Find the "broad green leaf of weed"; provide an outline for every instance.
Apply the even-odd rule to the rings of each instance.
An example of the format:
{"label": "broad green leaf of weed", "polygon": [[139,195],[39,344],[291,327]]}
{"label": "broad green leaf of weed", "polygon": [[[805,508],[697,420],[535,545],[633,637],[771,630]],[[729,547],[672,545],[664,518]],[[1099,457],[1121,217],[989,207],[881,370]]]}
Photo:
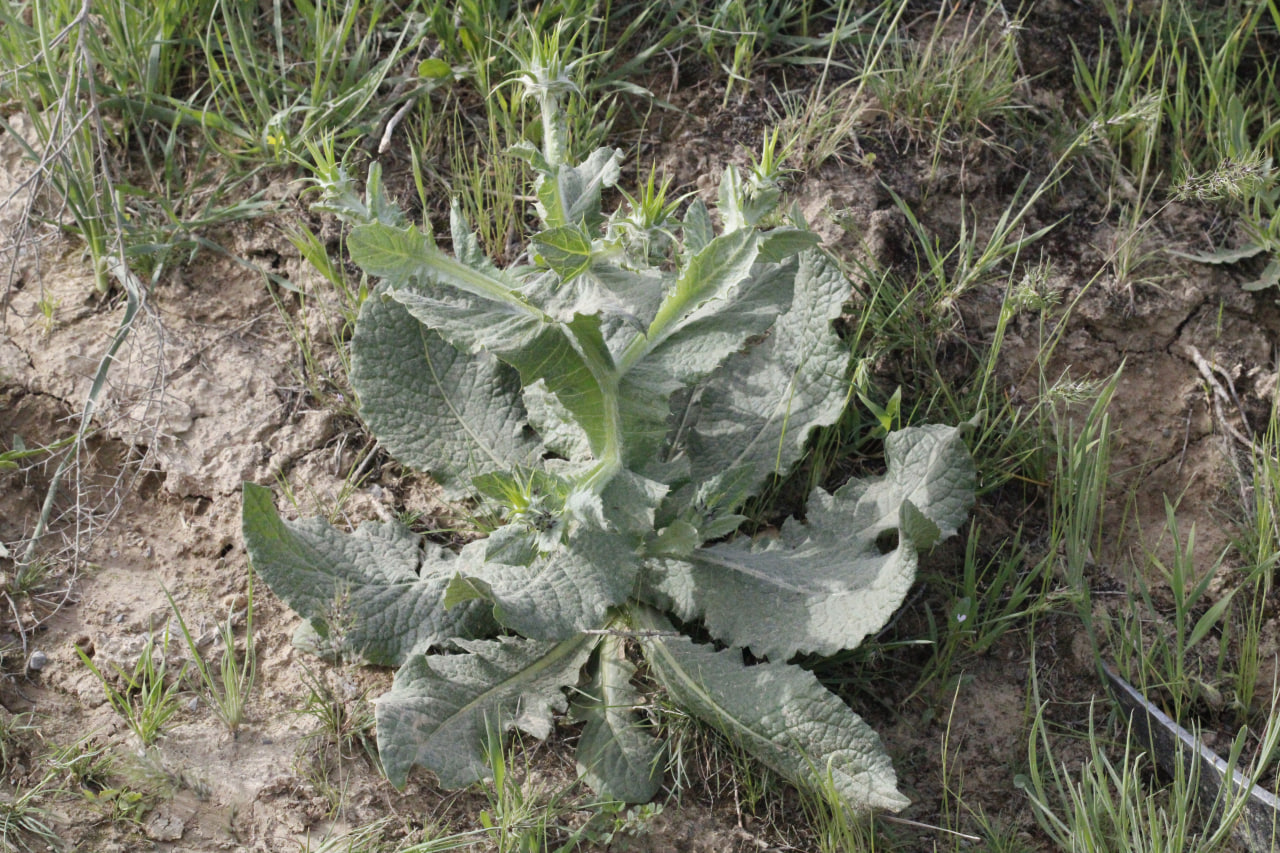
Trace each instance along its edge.
{"label": "broad green leaf of weed", "polygon": [[623,155],[617,150],[602,148],[592,153],[585,162],[577,166],[561,164],[543,172],[538,181],[536,188],[540,214],[547,225],[552,228],[582,224],[588,232],[593,232],[603,224],[604,218],[600,211],[602,190],[613,186],[621,175],[620,163]]}
{"label": "broad green leaf of weed", "polygon": [[[650,582],[682,620],[702,618],[712,635],[730,644],[750,648],[754,654],[782,661],[799,652],[829,654],[856,647],[866,636],[882,627],[901,603],[915,579],[919,551],[932,546],[944,526],[950,531],[965,518],[972,499],[973,463],[953,430],[910,429],[894,434],[889,474],[830,495],[819,487],[809,498],[806,522],[789,518],[777,538],[754,541],[738,539],[695,550],[687,558],[651,560],[648,565]],[[885,551],[878,544],[883,533],[897,531],[896,547]],[[928,501],[917,506],[904,495],[907,490]],[[897,511],[891,527],[882,513]]]}
{"label": "broad green leaf of weed", "polygon": [[830,327],[849,295],[849,283],[830,259],[816,251],[800,255],[792,304],[774,326],[767,341],[728,359],[706,380],[686,449],[697,481],[739,466],[751,466],[758,484],[771,474],[787,471],[800,458],[811,428],[833,424],[843,411],[848,393],[846,370],[850,354]]}
{"label": "broad green leaf of weed", "polygon": [[[876,536],[899,525],[902,504],[907,501],[936,525],[942,539],[955,535],[973,503],[973,493],[976,483],[976,471],[963,439],[963,429],[938,425],[907,428],[891,433],[885,438],[885,453],[888,463],[886,473],[880,478],[851,480],[834,493],[837,499],[856,500],[857,525]],[[916,543],[924,548],[933,543]]]}
{"label": "broad green leaf of weed", "polygon": [[489,731],[503,732],[515,728],[542,740],[550,733],[553,713],[565,711],[567,704],[563,689],[574,685],[598,638],[581,634],[556,644],[511,637],[487,641],[457,641],[461,654],[413,655],[397,673],[391,690],[375,701],[379,754],[390,782],[403,789],[410,768],[417,763],[435,773],[444,788],[459,788],[488,775],[485,747]]}
{"label": "broad green leaf of weed", "polygon": [[[639,562],[632,544],[624,537],[589,524],[574,522],[577,526],[567,534],[567,544],[537,554],[528,565],[517,565],[477,559],[467,560],[466,581],[486,591],[498,622],[526,637],[544,640],[561,640],[579,631],[597,628],[605,621],[609,608],[622,603],[632,592],[639,569]],[[484,541],[468,546],[462,554],[479,553],[487,546]],[[521,525],[512,536],[532,536],[536,533]],[[569,523],[562,515],[555,523]]]}
{"label": "broad green leaf of weed", "polygon": [[[483,602],[477,602],[446,610],[443,605],[444,590],[461,566],[457,556],[420,538],[399,523],[365,523],[353,534],[344,534],[317,518],[288,523],[276,513],[270,490],[247,482],[244,486],[243,534],[252,564],[273,590],[322,634],[343,644],[337,651],[357,654],[374,665],[397,666],[413,654],[452,638],[489,635],[496,629]],[[351,618],[342,626],[329,626],[338,601]]]}
{"label": "broad green leaf of weed", "polygon": [[579,227],[563,226],[543,231],[535,235],[532,241],[538,258],[560,276],[562,282],[571,280],[591,267],[592,243]]}
{"label": "broad green leaf of weed", "polygon": [[532,465],[542,456],[542,443],[526,434],[519,379],[515,371],[489,354],[472,355],[460,351],[418,321],[398,302],[374,297],[364,302],[352,342],[352,382],[361,397],[361,416],[391,454],[406,465],[429,473],[454,497],[463,495],[472,476],[488,471],[509,471]]}
{"label": "broad green leaf of weed", "polygon": [[[828,774],[834,787],[854,809],[901,809],[910,802],[897,790],[896,776],[878,734],[808,671],[779,661],[745,666],[740,649],[732,648],[716,651],[683,637],[653,636],[641,640],[651,671],[675,701],[783,777],[801,786],[812,786]],[[645,628],[671,630],[660,617],[651,616],[645,618]]]}
{"label": "broad green leaf of weed", "polygon": [[626,659],[623,639],[616,636],[606,636],[601,643],[598,668],[594,679],[581,693],[574,707],[576,715],[587,722],[578,743],[576,759],[580,774],[591,788],[603,795],[624,802],[648,802],[657,792],[662,781],[661,762],[663,746],[642,724],[636,711],[641,696],[630,682],[636,668]]}

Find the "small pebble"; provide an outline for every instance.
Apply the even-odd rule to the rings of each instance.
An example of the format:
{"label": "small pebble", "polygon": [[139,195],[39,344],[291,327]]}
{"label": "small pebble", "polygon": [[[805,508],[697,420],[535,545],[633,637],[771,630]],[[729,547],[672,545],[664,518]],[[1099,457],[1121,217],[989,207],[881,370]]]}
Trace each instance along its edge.
{"label": "small pebble", "polygon": [[199,703],[199,697],[193,697],[187,704],[186,706],[188,710],[194,712],[198,709]]}
{"label": "small pebble", "polygon": [[247,596],[243,594],[232,594],[224,597],[223,602],[224,607],[230,612],[238,612],[247,608]]}
{"label": "small pebble", "polygon": [[31,654],[28,663],[28,669],[35,671],[40,671],[47,665],[48,659],[46,654],[42,651],[37,650]]}

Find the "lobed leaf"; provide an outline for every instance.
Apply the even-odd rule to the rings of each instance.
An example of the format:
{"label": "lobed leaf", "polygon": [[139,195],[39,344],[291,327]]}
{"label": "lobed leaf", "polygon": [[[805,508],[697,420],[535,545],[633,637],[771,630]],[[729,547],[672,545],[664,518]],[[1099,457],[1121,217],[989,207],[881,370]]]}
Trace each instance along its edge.
{"label": "lobed leaf", "polygon": [[[733,744],[739,744],[764,765],[796,784],[813,788],[830,784],[855,810],[882,809],[897,811],[910,803],[897,789],[896,776],[877,733],[820,683],[811,672],[780,662],[744,666],[741,649],[729,648],[718,652],[682,637],[663,635],[643,637],[641,643],[651,671],[677,704],[722,732]],[[670,625],[647,610],[641,623],[655,632],[670,632]]]}
{"label": "lobed leaf", "polygon": [[597,671],[591,683],[580,692],[574,711],[586,724],[579,739],[576,758],[579,774],[592,789],[604,796],[624,802],[647,802],[656,794],[661,784],[663,746],[641,722],[636,711],[640,703],[639,692],[630,684],[636,668],[626,659],[624,641],[618,636],[607,636],[601,641]]}
{"label": "lobed leaf", "polygon": [[577,683],[580,671],[597,641],[595,637],[580,634],[555,644],[511,637],[485,641],[457,641],[464,653],[413,657],[397,672],[391,690],[375,701],[379,757],[389,780],[399,789],[405,785],[410,768],[418,764],[435,773],[444,788],[459,788],[487,776],[485,745],[491,731],[501,733],[516,728],[540,739],[550,734],[552,713],[565,711],[567,703],[562,690]]}
{"label": "lobed leaf", "polygon": [[844,408],[848,391],[846,376],[849,353],[831,328],[849,294],[849,283],[831,260],[817,250],[799,255],[792,305],[776,322],[763,344],[728,358],[687,402],[690,411],[677,416],[693,423],[691,431],[674,437],[690,458],[694,480],[699,481],[740,466],[749,466],[756,484],[771,474],[786,472],[800,457],[811,429],[836,422]]}
{"label": "lobed leaf", "polygon": [[395,301],[370,298],[363,304],[352,342],[352,383],[361,400],[361,416],[382,445],[403,464],[429,473],[453,497],[462,495],[472,476],[485,471],[506,471],[534,465],[544,450],[539,440],[527,433],[519,379],[515,371],[488,354],[471,355],[459,351],[409,314],[405,307]]}
{"label": "lobed leaf", "polygon": [[413,655],[457,637],[488,636],[497,628],[483,604],[473,603],[446,610],[443,601],[444,591],[461,564],[454,554],[427,542],[398,523],[365,523],[353,534],[342,534],[319,518],[287,523],[276,513],[270,490],[247,482],[244,486],[243,535],[254,568],[275,593],[312,624],[319,634],[342,644],[338,651],[359,654],[374,665],[397,666]]}
{"label": "lobed leaf", "polygon": [[925,425],[896,431],[885,437],[886,472],[881,477],[851,480],[834,493],[838,499],[856,501],[856,525],[874,537],[897,526],[902,503],[909,502],[937,526],[940,539],[956,535],[974,501],[976,474],[971,457],[964,443],[962,428],[939,425]]}
{"label": "lobed leaf", "polygon": [[[833,496],[817,488],[809,499],[806,522],[789,518],[777,539],[755,541],[739,539],[696,550],[685,557],[649,560],[645,577],[655,597],[684,620],[702,618],[712,635],[732,645],[750,648],[754,654],[782,661],[801,651],[828,655],[857,646],[865,636],[880,629],[901,604],[915,578],[919,552],[932,546],[941,534],[952,535],[972,504],[973,464],[955,428],[925,427],[894,432],[886,441],[890,469],[883,477],[847,485]],[[882,534],[892,529],[899,533],[896,546],[884,552],[878,543]]]}

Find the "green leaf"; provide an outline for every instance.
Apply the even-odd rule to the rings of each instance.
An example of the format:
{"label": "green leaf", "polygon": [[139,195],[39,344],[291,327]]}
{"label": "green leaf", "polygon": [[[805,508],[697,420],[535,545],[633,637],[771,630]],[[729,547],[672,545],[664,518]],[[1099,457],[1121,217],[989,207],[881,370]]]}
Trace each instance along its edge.
{"label": "green leaf", "polygon": [[1205,264],[1233,264],[1256,256],[1266,250],[1266,246],[1256,243],[1247,243],[1237,248],[1231,248],[1223,247],[1207,253],[1186,253],[1172,249],[1166,250],[1172,255]]}
{"label": "green leaf", "polygon": [[352,259],[368,274],[388,280],[393,295],[419,319],[462,350],[473,351],[518,346],[537,335],[550,318],[529,303],[519,291],[516,282],[487,262],[471,266],[465,259],[475,259],[470,251],[459,260],[442,252],[426,236],[410,225],[399,229],[376,221],[355,227],[347,240]]}
{"label": "green leaf", "polygon": [[[559,640],[580,631],[595,629],[605,622],[609,608],[624,602],[634,589],[639,563],[635,550],[624,536],[582,523],[569,531],[567,544],[559,549],[538,554],[528,565],[512,565],[490,561],[469,566],[468,582],[481,581],[494,604],[494,616],[505,626],[527,637],[545,640]],[[482,541],[469,546],[463,553],[485,545]]]}
{"label": "green leaf", "polygon": [[726,167],[721,179],[718,190],[717,208],[720,216],[725,233],[746,229],[751,223],[744,208],[746,201],[746,193],[739,171],[731,165]]}
{"label": "green leaf", "polygon": [[352,383],[361,400],[361,415],[373,433],[388,451],[404,464],[428,472],[453,496],[460,496],[473,475],[484,471],[509,470],[532,465],[544,451],[537,438],[527,435],[518,377],[514,371],[488,354],[472,355],[462,353],[421,324],[399,303],[374,297],[364,301],[352,342]]}
{"label": "green leaf", "polygon": [[587,438],[592,451],[597,457],[601,456],[609,437],[607,414],[611,406],[596,374],[612,369],[612,359],[601,336],[599,318],[577,315],[568,327],[556,325],[547,328],[533,341],[517,349],[500,352],[500,356],[519,371],[522,384],[528,386],[541,380],[570,414]]}
{"label": "green leaf", "polygon": [[[694,551],[682,559],[652,559],[648,563],[649,600],[660,601],[684,620],[702,618],[713,637],[775,660],[785,660],[800,651],[828,655],[857,646],[867,635],[881,629],[901,604],[915,579],[919,550],[931,547],[944,532],[952,536],[972,505],[973,464],[955,429],[917,428],[893,434],[888,442],[889,469],[884,477],[844,487],[833,496],[817,488],[809,499],[806,522],[789,519],[776,539],[739,539]],[[891,529],[899,532],[897,546],[882,553],[880,536]]]}
{"label": "green leaf", "polygon": [[542,261],[559,275],[564,282],[572,279],[588,269],[591,263],[592,247],[591,241],[580,228],[573,226],[563,226],[542,231],[532,238],[535,249]]}
{"label": "green leaf", "polygon": [[695,255],[703,250],[715,236],[713,225],[707,207],[700,199],[696,199],[689,207],[685,215],[682,234],[684,241],[685,251],[691,255]]}
{"label": "green leaf", "polygon": [[620,164],[622,152],[612,149],[602,148],[596,150],[580,165],[559,164],[540,177],[536,190],[541,214],[547,226],[553,228],[583,224],[588,231],[593,231],[605,221],[600,211],[602,190],[615,184],[621,175]]}
{"label": "green leaf", "polygon": [[727,536],[735,531],[745,518],[736,512],[749,498],[754,485],[752,469],[740,466],[718,474],[700,483],[687,483],[670,495],[658,514],[658,523],[667,524],[678,518],[695,531],[698,538],[697,544]]}
{"label": "green leaf", "polygon": [[361,654],[370,664],[397,666],[411,655],[454,638],[484,636],[497,630],[483,603],[470,604],[445,610],[443,593],[461,564],[453,554],[426,541],[398,523],[365,523],[352,535],[337,531],[319,518],[287,523],[277,515],[269,489],[248,483],[244,485],[243,534],[253,567],[277,595],[311,623],[320,635],[341,644],[338,651]]}
{"label": "green leaf", "polygon": [[485,253],[475,232],[459,199],[453,198],[450,205],[450,234],[454,256],[462,263],[474,269],[481,270],[495,278],[500,278],[502,274]]}
{"label": "green leaf", "polygon": [[730,356],[742,350],[751,338],[765,333],[791,304],[796,268],[794,264],[756,268],[732,290],[716,294],[683,318],[671,329],[653,344],[652,348],[628,375],[626,379],[638,387],[652,388],[668,395],[678,388],[702,381]]}
{"label": "green leaf", "polygon": [[849,481],[835,493],[836,499],[857,501],[857,525],[874,537],[899,526],[902,504],[907,501],[936,525],[941,539],[955,535],[966,519],[973,502],[973,492],[976,485],[976,471],[963,439],[962,429],[939,424],[908,428],[891,433],[885,438],[885,453],[888,464],[885,475],[875,478]]}
{"label": "green leaf", "polygon": [[908,500],[904,500],[901,505],[899,534],[911,541],[917,551],[926,551],[941,539],[941,532],[938,526],[918,509]]}
{"label": "green leaf", "polygon": [[574,709],[576,715],[587,722],[578,741],[576,758],[579,772],[588,786],[603,796],[623,802],[647,802],[658,792],[662,778],[662,745],[641,722],[636,711],[641,698],[630,682],[636,668],[626,659],[624,641],[618,636],[606,636],[600,644],[598,668],[592,682],[582,691]]}
{"label": "green leaf", "polygon": [[449,299],[424,295],[406,286],[391,293],[420,322],[439,333],[455,346],[466,351],[489,351],[519,371],[521,383],[527,386],[541,379],[586,435],[594,453],[599,454],[607,439],[606,416],[609,406],[597,377],[598,371],[610,369],[612,361],[599,330],[599,317],[576,315],[570,324],[554,323],[544,315],[524,313],[511,303],[491,302],[466,297]]}
{"label": "green leaf", "polygon": [[749,466],[757,484],[770,474],[786,472],[801,456],[811,428],[833,424],[843,411],[848,393],[847,378],[848,351],[831,328],[850,292],[850,285],[831,259],[817,250],[800,255],[792,306],[779,319],[763,344],[727,359],[703,384],[701,396],[691,400],[688,418],[695,423],[690,434],[675,436],[677,446],[684,444],[696,481],[736,467]]}
{"label": "green leaf", "polygon": [[469,601],[478,600],[488,602],[492,602],[492,590],[484,582],[474,578],[467,577],[459,573],[452,578],[446,588],[443,600],[443,604],[446,609],[450,609],[458,605]]}
{"label": "green leaf", "polygon": [[613,477],[601,493],[605,519],[620,533],[635,536],[637,540],[653,531],[656,510],[669,489],[666,485],[623,470]]}
{"label": "green leaf", "polygon": [[559,333],[549,325],[549,320],[509,302],[489,300],[470,295],[444,292],[423,292],[416,286],[402,284],[389,289],[389,295],[403,306],[413,317],[463,352],[472,353],[488,352],[503,357],[524,347],[546,345],[540,342]]}
{"label": "green leaf", "polygon": [[402,228],[406,226],[406,220],[402,212],[386,195],[382,181],[380,164],[374,163],[369,167],[364,198],[357,197],[348,174],[340,167],[336,168],[336,179],[322,182],[324,193],[322,200],[314,206],[316,210],[332,213],[346,223],[357,225],[378,222],[393,228]]}
{"label": "green leaf", "polygon": [[452,76],[452,68],[449,63],[442,59],[436,58],[428,58],[420,62],[418,68],[418,74],[420,78],[440,80]]}
{"label": "green leaf", "polygon": [[567,708],[563,688],[573,686],[597,639],[581,634],[556,644],[507,637],[491,641],[457,641],[464,654],[414,655],[396,675],[391,690],[375,701],[379,754],[388,779],[398,788],[404,788],[410,768],[418,764],[435,773],[442,787],[453,789],[467,785],[488,776],[484,745],[490,731],[504,732],[516,728],[541,740],[551,731],[551,715]]}
{"label": "green leaf", "polygon": [[706,247],[691,257],[682,270],[672,290],[666,294],[648,331],[648,345],[650,349],[679,329],[690,313],[712,299],[721,300],[748,277],[758,253],[757,235],[752,231],[741,231],[713,239]]}
{"label": "green leaf", "polygon": [[541,379],[523,388],[522,395],[530,424],[541,437],[547,449],[570,461],[585,462],[593,459],[590,441],[585,431],[574,419],[571,413],[548,388],[545,380]]}
{"label": "green leaf", "polygon": [[703,540],[697,528],[684,519],[676,519],[670,524],[662,528],[646,547],[646,555],[650,557],[673,557],[680,558],[688,556],[701,544]]}
{"label": "green leaf", "polygon": [[819,236],[810,230],[792,227],[783,227],[774,229],[764,234],[760,242],[760,255],[763,260],[774,262],[781,262],[804,251],[818,247]]}
{"label": "green leaf", "polygon": [[[651,671],[678,705],[721,731],[733,744],[740,745],[763,764],[794,783],[814,789],[829,783],[855,810],[884,809],[897,811],[910,803],[897,789],[896,776],[878,734],[807,671],[781,662],[744,666],[741,650],[732,648],[717,652],[683,637],[651,636],[640,639]],[[670,632],[671,626],[659,617],[644,615],[642,625],[652,630]]]}

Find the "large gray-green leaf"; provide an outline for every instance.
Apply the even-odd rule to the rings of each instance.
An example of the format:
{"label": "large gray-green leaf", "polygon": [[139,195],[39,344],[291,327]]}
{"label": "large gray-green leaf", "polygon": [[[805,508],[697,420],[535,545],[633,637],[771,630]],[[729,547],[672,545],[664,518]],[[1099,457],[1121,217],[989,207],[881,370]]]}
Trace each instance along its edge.
{"label": "large gray-green leaf", "polygon": [[598,668],[592,683],[582,691],[574,709],[578,717],[587,720],[576,749],[578,770],[588,785],[597,793],[624,802],[647,802],[657,793],[662,777],[660,742],[640,723],[636,710],[641,698],[630,682],[636,668],[626,659],[624,643],[619,636],[606,636],[601,643]]}
{"label": "large gray-green leaf", "polygon": [[548,387],[544,379],[539,380],[522,388],[522,398],[527,411],[529,422],[541,437],[548,450],[573,462],[585,462],[593,459],[589,438],[568,409]]}
{"label": "large gray-green leaf", "polygon": [[498,352],[501,357],[518,370],[523,384],[528,385],[541,380],[571,414],[588,438],[594,453],[600,457],[608,440],[608,411],[611,404],[600,381],[599,373],[612,370],[612,358],[602,337],[599,317],[576,315],[569,324],[549,326],[533,341],[517,349],[513,348]]}
{"label": "large gray-green leaf", "polygon": [[537,438],[526,434],[519,379],[514,370],[487,354],[463,354],[419,322],[399,303],[372,297],[363,304],[352,343],[352,382],[361,400],[361,415],[376,437],[392,455],[408,466],[428,472],[454,497],[460,496],[473,475],[486,471],[515,469],[533,465],[543,452]]}
{"label": "large gray-green leaf", "polygon": [[420,286],[410,287],[398,283],[390,292],[417,320],[438,333],[456,347],[468,353],[490,352],[500,355],[527,346],[549,328],[539,315],[530,312],[513,303],[480,298],[468,293],[459,293],[443,290],[427,293]]}
{"label": "large gray-green leaf", "polygon": [[[712,636],[774,660],[786,660],[798,651],[828,654],[857,646],[866,635],[881,628],[901,604],[915,577],[918,556],[913,543],[906,539],[885,555],[876,550],[874,537],[867,541],[853,525],[852,505],[835,512],[819,509],[832,498],[817,492],[810,500],[811,519],[806,526],[789,519],[790,535],[762,546],[746,538],[699,549],[682,559],[656,559],[649,562],[647,577],[660,600],[684,620],[702,617]],[[797,537],[796,527],[808,535],[791,545],[785,539]],[[825,516],[821,520],[811,517],[815,510]]]}
{"label": "large gray-green leaf", "polygon": [[541,380],[573,416],[597,453],[605,442],[607,403],[587,357],[593,357],[609,366],[612,360],[600,334],[598,318],[579,315],[568,326],[557,323],[525,323],[527,317],[507,312],[501,304],[496,314],[490,314],[483,304],[467,297],[454,300],[422,295],[417,289],[405,287],[391,293],[415,319],[436,331],[459,349],[492,353],[518,371],[524,385]]}
{"label": "large gray-green leaf", "polygon": [[[552,320],[528,300],[515,279],[495,267],[464,237],[459,259],[441,252],[428,237],[412,227],[396,228],[377,222],[355,227],[347,241],[353,258],[368,274],[385,279],[388,291],[415,317],[461,351],[476,353],[489,350],[497,354],[521,348],[542,335]],[[465,220],[455,217],[454,229],[465,230]]]}
{"label": "large gray-green leaf", "polygon": [[666,294],[648,330],[648,349],[652,348],[682,327],[694,311],[710,302],[713,306],[718,302],[723,302],[749,276],[758,253],[758,235],[753,231],[744,230],[715,238],[704,248],[688,260],[671,290]]}
{"label": "large gray-green leaf", "polygon": [[627,467],[653,479],[658,479],[650,469],[653,465],[667,438],[671,408],[667,392],[642,382],[637,382],[634,374],[627,374],[619,384],[617,395],[624,442],[623,459]]}
{"label": "large gray-green leaf", "polygon": [[653,531],[656,510],[669,489],[666,485],[624,470],[615,475],[601,493],[604,515],[613,529],[622,534],[635,536],[637,542]]}
{"label": "large gray-green leaf", "polygon": [[[475,247],[463,239],[463,260],[446,255],[413,227],[398,229],[376,222],[354,228],[348,240],[353,259],[368,273],[387,279],[389,292],[415,318],[459,350],[472,353],[491,352],[518,370],[525,385],[544,378],[548,387],[575,416],[598,452],[604,442],[604,418],[609,406],[603,397],[598,374],[612,367],[612,358],[600,332],[600,317],[576,315],[566,323],[557,322],[530,301],[514,278],[480,258]],[[455,217],[455,230],[464,231],[465,223]]]}
{"label": "large gray-green leaf", "polygon": [[[780,662],[744,666],[741,650],[730,648],[718,652],[682,637],[650,636],[640,639],[651,671],[670,694],[675,703],[721,731],[733,744],[741,746],[763,764],[796,784],[812,789],[829,783],[855,809],[901,809],[910,802],[898,792],[894,770],[877,733],[806,670]],[[655,631],[670,631],[670,625],[647,610],[641,614],[643,626]]]}
{"label": "large gray-green leaf", "polygon": [[[608,609],[625,601],[634,589],[640,563],[628,538],[624,535],[580,524],[568,534],[570,545],[538,555],[529,565],[510,565],[489,561],[470,560],[463,582],[488,593],[484,596],[493,602],[495,616],[502,624],[527,637],[545,640],[560,640],[577,632],[597,628],[606,621]],[[483,540],[464,549],[464,557],[484,546]]]}
{"label": "large gray-green leaf", "polygon": [[743,349],[750,339],[766,332],[792,301],[796,266],[793,262],[781,265],[759,265],[734,288],[692,310],[661,338],[627,376],[630,381],[660,390],[667,394],[680,387],[701,381],[731,355]]}
{"label": "large gray-green leaf", "polygon": [[319,518],[287,523],[276,512],[269,489],[248,483],[244,484],[243,533],[253,566],[274,592],[330,640],[341,644],[338,651],[362,654],[371,664],[397,666],[411,655],[454,638],[484,636],[497,630],[484,604],[472,601],[446,611],[442,595],[460,565],[454,555],[395,523],[367,523],[352,534],[341,533]]}
{"label": "large gray-green leaf", "polygon": [[954,535],[964,522],[973,503],[977,475],[963,438],[963,429],[940,424],[906,428],[889,434],[885,439],[886,473],[880,477],[850,480],[836,492],[837,499],[857,501],[857,526],[873,537],[898,525],[900,505],[908,501],[936,525],[942,539]]}
{"label": "large gray-green leaf", "polygon": [[761,345],[729,358],[705,381],[700,397],[691,398],[696,422],[686,441],[695,480],[704,480],[716,474],[743,465],[751,466],[757,483],[771,473],[787,471],[802,454],[810,429],[835,422],[843,411],[848,390],[846,375],[848,351],[832,330],[831,322],[839,316],[850,286],[832,260],[818,250],[800,254],[792,304]]}
{"label": "large gray-green leaf", "polygon": [[[829,654],[857,646],[866,635],[880,629],[900,606],[915,578],[919,551],[931,547],[940,534],[953,535],[971,507],[975,469],[956,428],[925,427],[894,432],[885,443],[890,462],[885,476],[847,485],[833,496],[816,488],[808,501],[806,523],[789,518],[777,539],[755,541],[739,539],[697,550],[684,559],[657,559],[649,561],[647,577],[663,603],[683,619],[703,618],[710,633],[727,643],[750,648],[755,654],[783,661],[799,651]],[[898,530],[898,545],[884,554],[878,544],[881,533]]]}
{"label": "large gray-green leaf", "polygon": [[391,690],[375,701],[379,755],[388,779],[397,787],[404,787],[410,767],[418,764],[435,773],[444,788],[459,788],[483,778],[488,774],[485,747],[489,735],[517,728],[541,740],[551,731],[551,715],[567,708],[563,688],[574,685],[598,638],[583,634],[555,644],[509,637],[491,641],[458,641],[465,654],[414,655],[397,673]]}
{"label": "large gray-green leaf", "polygon": [[581,228],[574,226],[562,226],[545,230],[533,236],[533,243],[540,259],[561,277],[562,283],[570,280],[587,270],[591,263],[593,245],[589,237]]}

